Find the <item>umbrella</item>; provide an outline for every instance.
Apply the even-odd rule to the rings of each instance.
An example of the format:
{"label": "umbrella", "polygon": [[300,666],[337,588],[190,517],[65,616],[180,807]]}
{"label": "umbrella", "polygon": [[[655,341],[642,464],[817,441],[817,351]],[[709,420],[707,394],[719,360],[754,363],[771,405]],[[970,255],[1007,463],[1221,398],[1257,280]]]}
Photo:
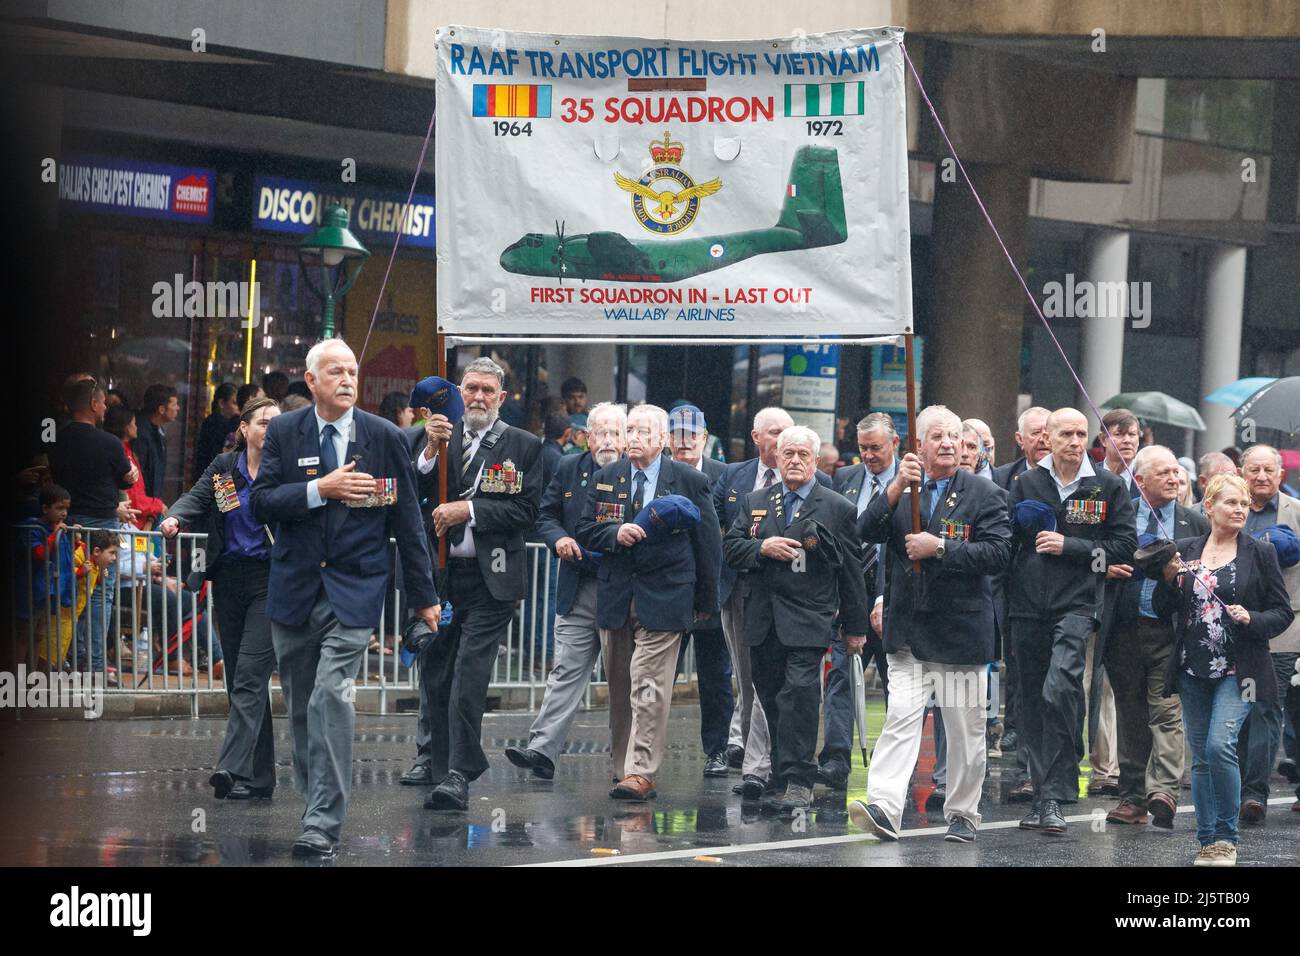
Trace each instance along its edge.
{"label": "umbrella", "polygon": [[1248,377],[1224,386],[1205,396],[1205,401],[1237,407],[1266,385],[1277,380],[1271,377]]}
{"label": "umbrella", "polygon": [[1253,422],[1255,428],[1275,429],[1293,437],[1300,429],[1300,375],[1279,379],[1261,388],[1236,409],[1231,416],[1244,426],[1247,420]]}
{"label": "umbrella", "polygon": [[1103,403],[1102,408],[1126,408],[1146,422],[1161,423],[1181,428],[1202,431],[1206,429],[1206,425],[1198,412],[1190,406],[1162,392],[1156,391],[1120,393]]}
{"label": "umbrella", "polygon": [[867,742],[868,738],[867,721],[866,690],[862,654],[855,654],[850,656],[853,662],[852,671],[854,712],[858,730],[859,742],[864,768],[868,762]]}

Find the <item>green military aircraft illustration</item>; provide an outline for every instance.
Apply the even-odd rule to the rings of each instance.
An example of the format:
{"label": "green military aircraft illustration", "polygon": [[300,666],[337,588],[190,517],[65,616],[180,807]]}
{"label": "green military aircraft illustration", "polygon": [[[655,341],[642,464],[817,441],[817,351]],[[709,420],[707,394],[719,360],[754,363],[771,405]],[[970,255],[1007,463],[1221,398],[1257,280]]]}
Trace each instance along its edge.
{"label": "green military aircraft illustration", "polygon": [[848,238],[837,150],[828,147],[802,146],[795,152],[780,216],[773,227],[689,239],[633,240],[613,231],[601,231],[565,236],[563,224],[557,222],[555,235],[529,233],[502,251],[499,264],[507,271],[524,275],[614,281],[672,283],[717,270],[757,255],[807,249],[843,243]]}

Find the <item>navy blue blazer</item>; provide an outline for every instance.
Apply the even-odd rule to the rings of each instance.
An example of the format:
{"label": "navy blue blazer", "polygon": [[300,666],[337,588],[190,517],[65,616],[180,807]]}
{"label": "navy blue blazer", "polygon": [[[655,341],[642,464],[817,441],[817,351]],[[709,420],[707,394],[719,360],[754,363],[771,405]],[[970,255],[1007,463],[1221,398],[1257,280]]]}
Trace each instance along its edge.
{"label": "navy blue blazer", "polygon": [[694,626],[694,611],[716,614],[719,608],[717,592],[722,547],[721,534],[707,477],[696,468],[663,457],[654,497],[678,494],[690,499],[700,511],[700,523],[688,531],[671,534],[661,541],[644,540],[627,549],[615,541],[619,525],[631,521],[632,462],[624,458],[594,473],[587,488],[587,501],[578,524],[577,539],[582,546],[603,555],[597,575],[597,626],[608,630],[626,627],[631,603],[635,598],[638,621],[648,630],[685,631]]}
{"label": "navy blue blazer", "polygon": [[271,621],[296,627],[304,624],[322,587],[339,622],[347,627],[377,627],[394,563],[388,540],[396,537],[407,603],[413,610],[438,604],[419,507],[415,475],[406,438],[393,423],[358,409],[353,409],[353,432],[345,461],[356,461],[356,468],[377,478],[396,478],[398,499],[393,506],[354,509],[334,500],[315,510],[308,507],[306,487],[310,479],[322,477],[314,406],[277,416],[268,427],[260,470],[250,492],[254,518],[271,526],[274,536],[266,612]]}
{"label": "navy blue blazer", "polygon": [[[565,455],[557,464],[555,472],[543,495],[536,530],[553,554],[559,539],[576,536],[579,519],[587,501],[587,491],[592,475],[599,470],[590,452],[585,452],[580,455]],[[559,560],[555,613],[565,615],[572,612],[580,577],[595,577],[595,568],[590,561],[575,562]]]}
{"label": "navy blue blazer", "polygon": [[[712,493],[714,509],[720,522],[720,532],[726,533],[743,507],[746,496],[753,491],[759,472],[759,461],[758,457],[726,465],[726,469],[714,484]],[[729,599],[739,572],[724,562],[720,572],[718,593],[720,606]],[[813,475],[823,487],[832,488],[831,480],[818,469]],[[775,483],[779,484],[781,480],[778,468]]]}
{"label": "navy blue blazer", "polygon": [[921,486],[921,517],[923,529],[945,538],[945,556],[920,561],[921,574],[919,582],[906,555],[905,537],[912,532],[910,490],[900,496],[897,506],[891,510],[886,494],[877,494],[857,522],[863,541],[887,544],[889,566],[884,607],[884,648],[890,654],[908,646],[917,660],[950,664],[984,664],[994,659],[994,615],[990,577],[1001,573],[1010,565],[1012,542],[1006,492],[989,480],[958,469],[931,513],[928,492]]}

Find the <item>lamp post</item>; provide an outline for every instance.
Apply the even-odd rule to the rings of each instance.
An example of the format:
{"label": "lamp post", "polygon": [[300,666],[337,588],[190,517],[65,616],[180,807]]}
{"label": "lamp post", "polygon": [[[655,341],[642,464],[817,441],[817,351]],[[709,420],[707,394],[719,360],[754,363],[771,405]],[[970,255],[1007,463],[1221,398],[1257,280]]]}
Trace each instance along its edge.
{"label": "lamp post", "polygon": [[[304,239],[299,245],[299,260],[309,288],[323,303],[323,338],[334,337],[334,317],[335,301],[345,295],[355,283],[369,252],[348,229],[348,212],[342,205],[333,205],[325,211],[321,226]],[[319,267],[321,279],[319,289],[312,278],[312,271]],[[331,270],[337,267],[337,276],[331,276]]]}

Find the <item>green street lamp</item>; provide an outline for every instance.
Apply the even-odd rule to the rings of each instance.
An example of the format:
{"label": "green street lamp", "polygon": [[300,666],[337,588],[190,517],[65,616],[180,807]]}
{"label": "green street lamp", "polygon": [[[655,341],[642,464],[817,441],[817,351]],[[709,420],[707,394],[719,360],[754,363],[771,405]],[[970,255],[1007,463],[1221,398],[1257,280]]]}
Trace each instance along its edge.
{"label": "green street lamp", "polygon": [[[345,295],[355,283],[364,262],[370,253],[348,229],[348,212],[342,205],[333,205],[324,212],[322,225],[303,240],[299,247],[299,259],[308,287],[323,303],[323,338],[334,337],[334,317],[335,301]],[[313,268],[320,268],[321,281],[319,289],[312,279]],[[337,275],[331,275],[331,270],[337,268]]]}

